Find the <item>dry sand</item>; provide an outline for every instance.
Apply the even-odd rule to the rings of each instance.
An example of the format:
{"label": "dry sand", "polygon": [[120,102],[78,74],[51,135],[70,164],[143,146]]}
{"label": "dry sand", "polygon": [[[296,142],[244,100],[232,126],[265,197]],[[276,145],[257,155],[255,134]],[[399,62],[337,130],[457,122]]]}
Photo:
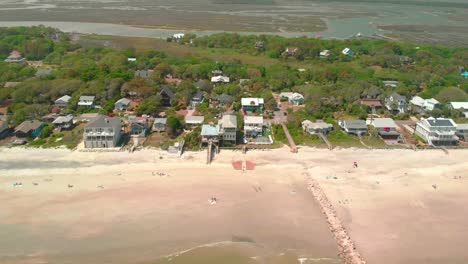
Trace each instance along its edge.
{"label": "dry sand", "polygon": [[[468,253],[465,249],[468,230],[466,223],[468,208],[468,166],[466,150],[451,150],[448,156],[439,150],[430,151],[349,149],[333,151],[303,148],[295,155],[285,149],[247,152],[246,159],[256,163],[255,170],[244,173],[232,169],[231,161],[244,159],[240,152],[223,151],[211,165],[204,165],[205,153],[186,153],[182,160],[155,150],[146,150],[134,153],[84,153],[59,150],[25,149],[0,149],[0,263],[131,263],[144,262],[202,245],[227,241],[240,241],[261,248],[259,260],[273,254],[291,253],[299,257],[322,259],[322,263],[339,263],[337,246],[317,203],[309,190],[307,174],[320,184],[364,259],[369,263],[468,263]],[[215,206],[207,202],[213,195],[219,200]],[[23,187],[12,187],[14,182],[21,182]],[[358,161],[358,169],[352,168],[353,161]],[[159,176],[157,172],[164,172],[167,176]]]}

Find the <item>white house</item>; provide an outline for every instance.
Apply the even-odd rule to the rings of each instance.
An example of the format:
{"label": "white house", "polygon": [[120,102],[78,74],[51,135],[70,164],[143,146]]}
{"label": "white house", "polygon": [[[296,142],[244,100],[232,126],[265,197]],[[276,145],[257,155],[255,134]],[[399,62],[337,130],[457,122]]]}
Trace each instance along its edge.
{"label": "white house", "polygon": [[285,98],[289,101],[288,102],[294,105],[299,105],[304,103],[304,96],[298,93],[294,92],[284,92],[280,93],[280,95],[281,98]]}
{"label": "white house", "polygon": [[319,55],[321,58],[326,58],[330,56],[330,51],[328,50],[324,50],[320,52]]}
{"label": "white house", "polygon": [[219,76],[214,76],[211,78],[211,82],[214,83],[228,83],[230,82],[230,78],[226,76],[218,75]]}
{"label": "white house", "polygon": [[246,138],[254,138],[263,134],[263,127],[264,125],[263,116],[244,116],[244,133]]}
{"label": "white house", "polygon": [[436,146],[447,145],[456,145],[458,142],[458,138],[456,135],[457,126],[455,122],[451,119],[441,118],[435,118],[431,117],[426,119],[423,119],[416,123],[416,127],[415,134],[419,136],[425,140],[428,144]]}
{"label": "white house", "polygon": [[55,100],[54,104],[58,107],[64,108],[67,107],[68,103],[71,98],[71,96],[67,95],[65,95],[61,97],[56,100]]}
{"label": "white house", "polygon": [[262,98],[242,98],[241,101],[242,109],[245,111],[253,112],[254,111],[263,111],[264,105],[264,99]]}
{"label": "white house", "polygon": [[467,119],[468,117],[468,102],[450,102],[448,105],[449,108],[451,109],[458,110],[462,110],[463,114]]}
{"label": "white house", "polygon": [[88,108],[93,108],[94,106],[94,104],[95,96],[80,96],[78,104],[78,106],[80,106]]}
{"label": "white house", "polygon": [[427,111],[431,111],[435,109],[440,107],[440,102],[433,98],[429,99],[424,99],[418,96],[416,96],[412,98],[410,102],[412,104],[416,111],[422,112]]}
{"label": "white house", "polygon": [[461,137],[464,141],[468,141],[468,123],[465,123],[461,124],[457,124],[456,134],[460,139]]}

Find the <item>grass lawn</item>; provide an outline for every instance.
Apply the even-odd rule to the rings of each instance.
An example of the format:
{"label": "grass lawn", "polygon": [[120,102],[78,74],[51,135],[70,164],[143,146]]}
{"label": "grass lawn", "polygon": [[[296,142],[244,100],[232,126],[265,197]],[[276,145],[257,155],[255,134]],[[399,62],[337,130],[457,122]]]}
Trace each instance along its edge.
{"label": "grass lawn", "polygon": [[350,135],[340,130],[332,130],[327,136],[328,139],[333,146],[334,147],[338,146],[341,147],[346,148],[355,147],[360,148],[364,148],[364,147],[361,143],[358,137],[353,135]]}
{"label": "grass lawn", "polygon": [[153,147],[157,148],[168,147],[174,143],[175,141],[176,140],[171,140],[167,133],[163,132],[164,133],[153,133],[149,135],[144,143],[144,147]]}
{"label": "grass lawn", "polygon": [[42,146],[48,148],[59,147],[65,145],[67,148],[72,149],[74,148],[82,141],[85,124],[84,123],[80,123],[75,127],[71,130],[64,130],[59,133],[55,133],[50,136],[47,140],[47,142]]}
{"label": "grass lawn", "polygon": [[380,138],[372,136],[363,136],[362,139],[363,142],[368,146],[373,148],[386,149],[402,148],[401,146],[397,145],[389,145],[387,144]]}

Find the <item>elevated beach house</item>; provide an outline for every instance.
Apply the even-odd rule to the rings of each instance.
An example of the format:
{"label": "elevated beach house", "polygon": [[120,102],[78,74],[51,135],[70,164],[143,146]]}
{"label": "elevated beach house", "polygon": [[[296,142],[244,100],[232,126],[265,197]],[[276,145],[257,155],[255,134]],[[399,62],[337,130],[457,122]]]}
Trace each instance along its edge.
{"label": "elevated beach house", "polygon": [[242,110],[245,112],[263,112],[264,106],[264,99],[262,98],[242,98],[241,101]]}
{"label": "elevated beach house", "polygon": [[374,127],[376,129],[378,134],[385,142],[390,143],[398,143],[398,142],[400,138],[400,134],[397,130],[397,126],[393,119],[389,118],[368,118],[366,121],[367,125]]}
{"label": "elevated beach house", "polygon": [[149,133],[150,126],[149,121],[149,119],[145,117],[129,116],[128,119],[128,131],[131,136],[135,136],[144,137]]}
{"label": "elevated beach house", "polygon": [[236,143],[237,133],[237,117],[234,115],[223,115],[223,116],[218,122],[220,133],[222,136],[222,140],[225,141],[229,141],[235,144]]}
{"label": "elevated beach house", "polygon": [[254,138],[258,136],[262,136],[263,134],[264,123],[263,116],[244,116],[244,133],[246,138]]}
{"label": "elevated beach house", "polygon": [[71,115],[63,116],[59,116],[51,123],[56,127],[57,127],[61,129],[71,129],[73,126],[73,122],[74,116],[70,114]]}
{"label": "elevated beach house", "polygon": [[87,108],[94,108],[95,98],[95,96],[80,96],[79,99],[78,106],[84,107]]}
{"label": "elevated beach house", "polygon": [[320,134],[318,133],[326,134],[330,132],[333,128],[333,125],[331,124],[325,123],[325,122],[321,120],[317,120],[316,122],[313,122],[309,120],[305,120],[301,122],[302,127],[305,132],[309,134]]}
{"label": "elevated beach house", "polygon": [[23,122],[15,128],[14,133],[17,138],[26,138],[31,137],[33,138],[38,137],[43,127],[43,122],[36,120],[28,120]]}
{"label": "elevated beach house", "polygon": [[219,125],[211,124],[205,124],[203,125],[202,126],[201,133],[202,143],[207,143],[210,141],[214,142],[215,143],[219,142],[220,138],[220,127]]}
{"label": "elevated beach house", "polygon": [[155,118],[152,127],[152,131],[155,132],[162,132],[166,131],[167,118]]}
{"label": "elevated beach house", "polygon": [[368,131],[368,129],[365,121],[363,120],[339,120],[338,124],[343,130],[349,134],[362,135],[367,133]]}
{"label": "elevated beach house", "polygon": [[120,118],[113,118],[103,115],[99,115],[97,118],[87,124],[84,130],[84,144],[85,148],[113,148],[117,146],[122,136],[122,127]]}
{"label": "elevated beach house", "polygon": [[425,140],[429,144],[435,146],[450,146],[458,144],[458,138],[456,135],[457,130],[457,126],[455,122],[451,119],[443,118],[436,118],[430,117],[426,119],[422,119],[416,123],[416,127],[415,134]]}

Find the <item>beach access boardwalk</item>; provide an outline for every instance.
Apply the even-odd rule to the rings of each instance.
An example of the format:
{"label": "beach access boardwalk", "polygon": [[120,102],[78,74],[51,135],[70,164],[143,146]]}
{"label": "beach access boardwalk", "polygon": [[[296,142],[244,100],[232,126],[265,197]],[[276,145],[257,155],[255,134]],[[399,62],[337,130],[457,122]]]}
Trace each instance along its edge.
{"label": "beach access boardwalk", "polygon": [[298,153],[298,150],[296,145],[292,137],[289,132],[288,128],[287,127],[284,123],[281,123],[283,130],[289,143],[290,147],[292,153]]}

